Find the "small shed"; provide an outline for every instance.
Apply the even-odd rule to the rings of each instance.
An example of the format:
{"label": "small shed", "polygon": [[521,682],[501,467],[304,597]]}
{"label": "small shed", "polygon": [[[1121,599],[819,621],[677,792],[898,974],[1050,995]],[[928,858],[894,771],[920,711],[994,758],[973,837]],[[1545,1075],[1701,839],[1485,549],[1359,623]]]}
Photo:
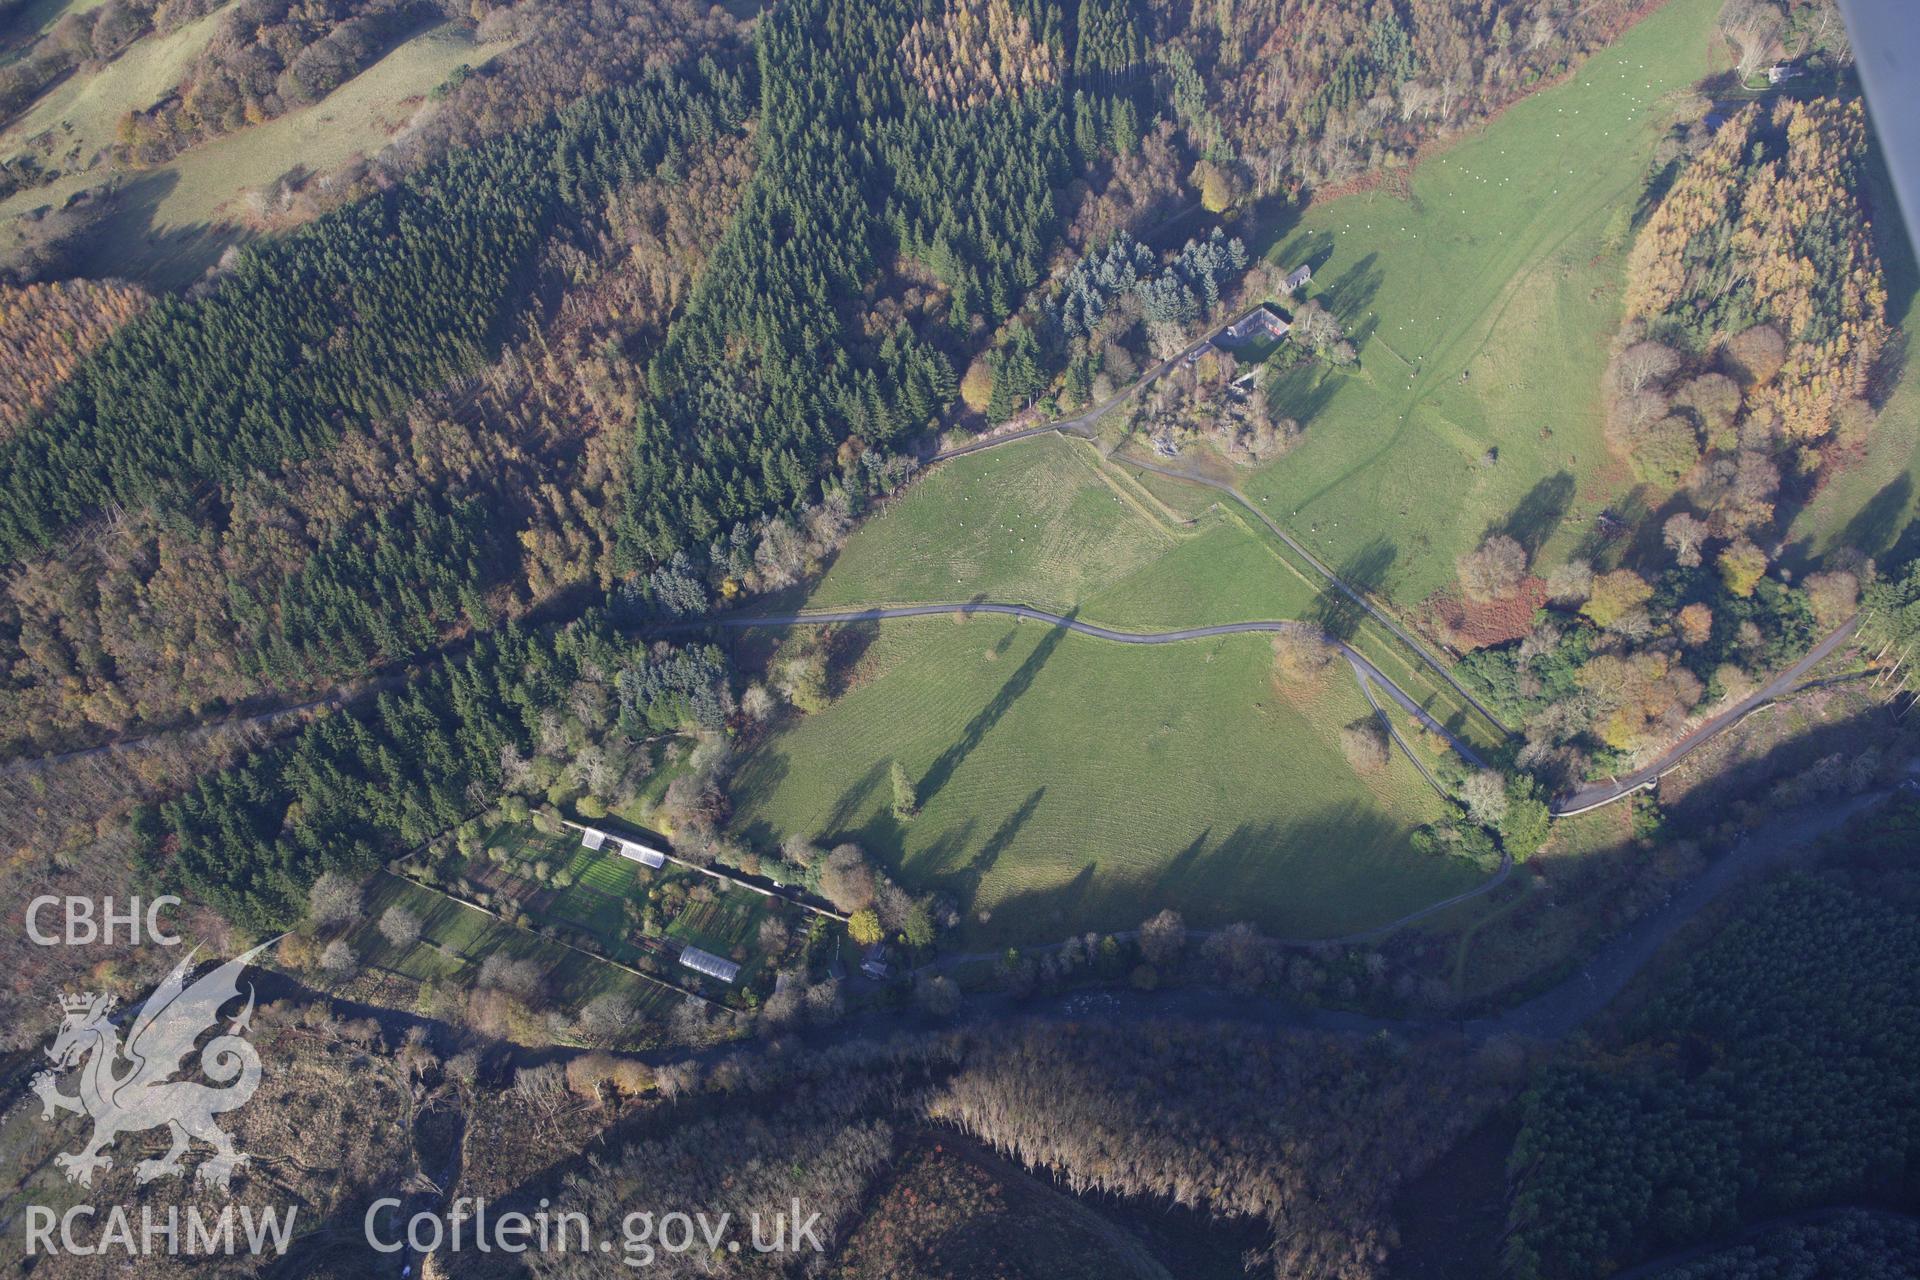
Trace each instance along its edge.
{"label": "small shed", "polygon": [[736,979],[740,966],[736,963],[689,945],[680,953],[679,964],[730,985]]}
{"label": "small shed", "polygon": [[617,852],[623,857],[651,868],[659,868],[664,865],[665,857],[663,852],[638,843],[624,840],[616,840]]}
{"label": "small shed", "polygon": [[1768,68],[1768,81],[1770,85],[1776,85],[1788,80],[1801,77],[1805,74],[1803,67],[1790,63],[1778,63]]}
{"label": "small shed", "polygon": [[1312,270],[1310,264],[1302,264],[1287,276],[1284,283],[1285,292],[1293,294],[1312,280]]}

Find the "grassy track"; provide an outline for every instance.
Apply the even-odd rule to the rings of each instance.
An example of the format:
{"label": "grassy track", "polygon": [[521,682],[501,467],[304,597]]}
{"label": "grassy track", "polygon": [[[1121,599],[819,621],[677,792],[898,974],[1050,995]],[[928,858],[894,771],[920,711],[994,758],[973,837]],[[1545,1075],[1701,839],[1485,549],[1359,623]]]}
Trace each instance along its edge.
{"label": "grassy track", "polygon": [[[785,832],[855,840],[892,863],[915,887],[944,887],[989,920],[969,923],[970,942],[1031,941],[1078,929],[1127,927],[1164,904],[1179,907],[1197,924],[1253,918],[1276,932],[1302,936],[1336,934],[1387,920],[1475,882],[1473,869],[1414,854],[1406,841],[1412,827],[1434,815],[1437,802],[1403,758],[1369,780],[1356,776],[1337,748],[1338,727],[1368,711],[1343,667],[1312,689],[1276,689],[1269,645],[1262,637],[1239,636],[1139,649],[996,619],[891,622],[875,629],[854,687],[828,710],[800,720],[746,760],[735,782],[736,828],[767,846]],[[923,811],[907,825],[891,818],[886,774],[895,758],[920,782]]]}
{"label": "grassy track", "polygon": [[1271,247],[1276,261],[1315,265],[1314,294],[1348,321],[1360,339],[1361,365],[1355,373],[1296,371],[1271,387],[1277,409],[1308,424],[1304,443],[1241,486],[1344,577],[1356,578],[1406,605],[1451,581],[1454,559],[1491,530],[1508,526],[1552,561],[1571,552],[1597,512],[1626,493],[1630,479],[1604,448],[1598,392],[1609,339],[1618,326],[1623,254],[1601,244],[1611,214],[1638,199],[1654,144],[1668,120],[1661,98],[1710,71],[1710,28],[1718,0],[1675,0],[1584,65],[1569,81],[1517,103],[1498,119],[1418,166],[1408,199],[1382,191],[1316,204]]}

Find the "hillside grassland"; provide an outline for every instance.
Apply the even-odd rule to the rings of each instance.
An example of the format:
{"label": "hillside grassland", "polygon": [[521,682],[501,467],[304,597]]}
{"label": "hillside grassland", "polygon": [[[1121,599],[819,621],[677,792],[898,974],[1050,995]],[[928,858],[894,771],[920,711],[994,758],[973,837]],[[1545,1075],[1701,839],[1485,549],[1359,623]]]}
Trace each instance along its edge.
{"label": "hillside grassland", "polygon": [[1673,0],[1581,66],[1567,81],[1521,100],[1492,122],[1418,164],[1405,197],[1386,188],[1315,204],[1267,250],[1274,262],[1314,265],[1312,293],[1347,323],[1361,350],[1356,372],[1297,369],[1270,386],[1275,409],[1307,426],[1302,445],[1247,479],[1242,487],[1331,565],[1367,564],[1369,585],[1405,606],[1453,583],[1455,559],[1492,531],[1509,531],[1548,564],[1573,554],[1598,513],[1627,494],[1631,480],[1603,443],[1600,392],[1609,339],[1618,326],[1625,245],[1606,244],[1609,218],[1636,205],[1646,184],[1653,147],[1671,120],[1663,99],[1714,70],[1716,0]]}
{"label": "hillside grassland", "polygon": [[50,130],[54,132],[56,160],[62,162],[69,151],[76,151],[80,166],[91,166],[99,152],[113,144],[119,119],[128,111],[143,110],[171,92],[218,31],[227,7],[223,6],[166,34],[149,34],[137,40],[116,58],[66,77],[47,91],[0,133],[0,155],[16,155],[34,137]]}
{"label": "hillside grassland", "polygon": [[[85,234],[73,265],[79,275],[116,276],[161,289],[183,286],[206,270],[226,246],[251,234],[244,196],[297,168],[324,174],[358,155],[375,153],[412,118],[421,98],[446,81],[462,64],[480,68],[513,46],[508,40],[479,46],[459,24],[441,22],[404,41],[318,103],[206,143],[151,169],[125,171],[110,209]],[[18,193],[0,204],[0,250],[18,233],[10,224],[34,210],[62,204],[69,196],[105,181],[105,166]]]}
{"label": "hillside grassland", "polygon": [[[1254,620],[1323,619],[1330,590],[1322,578],[1236,504],[1205,488],[1105,460],[1086,442],[1046,435],[942,463],[856,532],[803,603],[809,610],[982,600],[1025,604],[1116,629],[1144,632]],[[1462,705],[1456,694],[1374,623],[1347,621],[1339,628],[1354,645],[1438,719],[1481,749],[1496,748],[1499,735]]]}
{"label": "hillside grassland", "polygon": [[[1276,933],[1305,937],[1339,934],[1381,923],[1469,886],[1479,877],[1472,867],[1414,853],[1411,830],[1437,815],[1438,801],[1403,757],[1369,778],[1356,775],[1338,747],[1339,728],[1369,711],[1345,666],[1335,665],[1313,687],[1276,686],[1268,638],[1241,635],[1155,647],[1123,646],[1031,623],[977,616],[873,625],[849,690],[825,710],[792,722],[744,759],[733,784],[735,834],[768,849],[786,833],[857,842],[895,868],[909,886],[951,891],[969,916],[964,936],[975,943],[1028,942],[1086,928],[1123,929],[1164,906],[1179,908],[1197,925],[1252,919]],[[887,774],[895,759],[916,779],[922,811],[904,824],[891,815]]]}
{"label": "hillside grassland", "polygon": [[1313,585],[1248,530],[1245,520],[1214,502],[1183,512],[1164,503],[1084,442],[1046,435],[942,464],[914,485],[899,502],[855,533],[806,601],[808,609],[984,599],[1027,604],[1121,629],[1142,631],[1245,620],[1302,617],[1316,594]]}

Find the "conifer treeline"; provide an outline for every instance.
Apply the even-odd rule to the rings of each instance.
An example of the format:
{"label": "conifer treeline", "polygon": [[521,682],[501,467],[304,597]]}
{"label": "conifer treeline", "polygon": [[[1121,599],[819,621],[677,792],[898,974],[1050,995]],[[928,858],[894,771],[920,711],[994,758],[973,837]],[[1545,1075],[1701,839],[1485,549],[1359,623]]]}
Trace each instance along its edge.
{"label": "conifer treeline", "polygon": [[461,153],[382,194],[327,215],[307,228],[248,250],[218,288],[199,300],[166,299],[106,341],[47,411],[0,447],[0,553],[11,559],[49,545],[66,526],[110,505],[152,502],[254,468],[273,469],[331,444],[345,421],[394,413],[423,391],[476,369],[500,334],[533,252],[556,217],[581,208],[619,182],[650,174],[670,152],[740,124],[750,104],[742,77],[707,66],[701,75],[664,74],[584,100],[542,126]]}
{"label": "conifer treeline", "polygon": [[115,282],[78,279],[16,286],[0,284],[0,439],[30,418],[50,400],[57,388],[75,373],[87,355],[116,329],[142,311],[149,299],[138,287]]}
{"label": "conifer treeline", "polygon": [[621,726],[637,734],[657,725],[679,723],[724,693],[725,659],[711,647],[653,653],[621,640],[596,616],[564,628],[535,634],[512,625],[481,637],[465,657],[446,662],[400,692],[382,694],[368,710],[327,715],[308,726],[289,743],[202,778],[185,795],[136,817],[145,868],[153,880],[259,933],[285,927],[301,919],[310,883],[328,869],[363,871],[458,824],[500,794],[503,751],[530,755],[544,714],[561,705],[584,683],[597,698],[619,704]]}
{"label": "conifer treeline", "polygon": [[[654,399],[640,414],[622,542],[630,562],[643,563],[702,546],[733,523],[808,500],[823,480],[837,445],[886,446],[924,427],[955,395],[955,357],[971,344],[975,316],[996,328],[1040,279],[1061,226],[1053,192],[1064,185],[1074,154],[1066,119],[1066,88],[1051,79],[1065,59],[1062,14],[1043,0],[1000,5],[974,17],[981,42],[1008,44],[975,69],[942,66],[936,99],[910,72],[929,45],[913,38],[910,10],[846,0],[801,0],[770,13],[759,37],[762,98],[759,171],[742,209],[650,370]],[[855,331],[845,303],[862,295],[897,254],[933,275],[948,295],[946,325],[897,323],[881,335]],[[1005,77],[1021,56],[1020,94],[987,95],[978,106],[942,107],[975,100],[967,76]]]}

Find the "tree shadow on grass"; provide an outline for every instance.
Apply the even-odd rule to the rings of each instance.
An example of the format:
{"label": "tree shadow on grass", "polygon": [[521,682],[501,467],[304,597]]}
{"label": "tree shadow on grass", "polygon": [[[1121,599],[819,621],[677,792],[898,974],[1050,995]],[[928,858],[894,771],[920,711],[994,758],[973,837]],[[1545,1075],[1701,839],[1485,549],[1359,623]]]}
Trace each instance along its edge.
{"label": "tree shadow on grass", "polygon": [[[924,805],[943,788],[957,769],[1027,690],[1069,629],[1063,624],[1053,627],[988,703],[965,726],[958,740],[947,748],[928,769],[919,786],[919,800]],[[1068,622],[1078,613],[1076,609],[1067,614]]]}
{"label": "tree shadow on grass", "polygon": [[1273,412],[1282,417],[1290,418],[1304,426],[1309,426],[1330,401],[1343,375],[1336,375],[1318,362],[1310,359],[1304,360],[1267,379],[1264,393]]}
{"label": "tree shadow on grass", "polygon": [[203,223],[163,226],[159,223],[161,206],[180,181],[177,172],[162,169],[131,178],[109,194],[96,197],[101,203],[92,221],[73,238],[65,266],[75,272],[92,276],[114,276],[129,279],[155,290],[178,289],[194,282],[218,261],[227,248],[251,239],[252,233],[231,224]]}
{"label": "tree shadow on grass", "polygon": [[1156,890],[1162,890],[1180,883],[1200,857],[1213,829],[1209,826],[1202,829],[1198,835],[1162,868],[1155,881]]}
{"label": "tree shadow on grass", "polygon": [[[1321,589],[1308,619],[1330,636],[1341,641],[1350,641],[1368,615],[1360,603],[1331,582]],[[1384,539],[1375,539],[1335,568],[1336,576],[1362,594],[1379,590],[1397,558],[1397,546]]]}
{"label": "tree shadow on grass", "polygon": [[1084,924],[1108,917],[1093,893],[1097,864],[1089,861],[1067,881],[1039,889],[1025,890],[1005,897],[992,908],[992,915],[999,926],[995,936],[1010,934],[1009,941],[1016,945],[1037,945],[1062,940],[1067,934],[1080,932]]}
{"label": "tree shadow on grass", "polygon": [[973,903],[985,878],[1033,816],[1046,792],[1045,786],[1035,789],[1003,820],[964,864],[953,871],[944,873],[939,878],[941,885],[963,903]]}
{"label": "tree shadow on grass", "polygon": [[846,829],[849,824],[889,773],[891,761],[881,760],[872,765],[864,774],[842,793],[833,806],[823,827],[823,833],[837,833]]}
{"label": "tree shadow on grass", "polygon": [[1504,520],[1487,528],[1486,535],[1506,535],[1521,544],[1531,557],[1536,556],[1562,522],[1577,490],[1572,473],[1562,470],[1539,481]]}
{"label": "tree shadow on grass", "polygon": [[1837,540],[1838,544],[1855,548],[1867,556],[1880,557],[1895,544],[1909,521],[1913,504],[1913,488],[1911,478],[1903,473],[1881,488],[1875,495],[1847,524]]}
{"label": "tree shadow on grass", "polygon": [[1291,271],[1301,265],[1306,265],[1316,272],[1322,270],[1333,255],[1335,247],[1334,235],[1324,230],[1314,230],[1288,239],[1277,248],[1277,264]]}
{"label": "tree shadow on grass", "polygon": [[[1404,841],[1406,825],[1368,804],[1352,801],[1323,807],[1297,819],[1265,819],[1241,823],[1212,845],[1205,829],[1161,866],[1130,876],[1110,873],[1094,881],[1097,864],[1090,861],[1070,883],[1009,896],[994,907],[997,939],[1023,945],[1053,941],[1082,931],[1129,929],[1166,907],[1180,911],[1192,927],[1214,928],[1244,919],[1269,934],[1283,933],[1290,924],[1306,936],[1335,935],[1378,922],[1379,912],[1356,909],[1373,892],[1368,872],[1352,867],[1351,852],[1375,850]],[[1324,901],[1324,908],[1308,911],[1306,926],[1277,917],[1276,905],[1293,898]],[[1314,927],[1313,918],[1324,917],[1329,927]]]}
{"label": "tree shadow on grass", "polygon": [[1384,273],[1378,266],[1378,253],[1369,253],[1342,272],[1329,283],[1315,291],[1322,305],[1350,327],[1359,325],[1373,302],[1384,280]]}
{"label": "tree shadow on grass", "polygon": [[1648,486],[1641,484],[1636,486],[1609,509],[1599,515],[1585,531],[1571,558],[1587,560],[1596,570],[1605,571],[1618,567],[1623,556],[1631,548],[1631,533],[1646,524],[1651,511]]}
{"label": "tree shadow on grass", "polygon": [[835,698],[840,697],[852,687],[852,678],[869,647],[879,637],[879,623],[868,621],[842,624],[829,629],[823,640],[826,655],[829,684]]}

